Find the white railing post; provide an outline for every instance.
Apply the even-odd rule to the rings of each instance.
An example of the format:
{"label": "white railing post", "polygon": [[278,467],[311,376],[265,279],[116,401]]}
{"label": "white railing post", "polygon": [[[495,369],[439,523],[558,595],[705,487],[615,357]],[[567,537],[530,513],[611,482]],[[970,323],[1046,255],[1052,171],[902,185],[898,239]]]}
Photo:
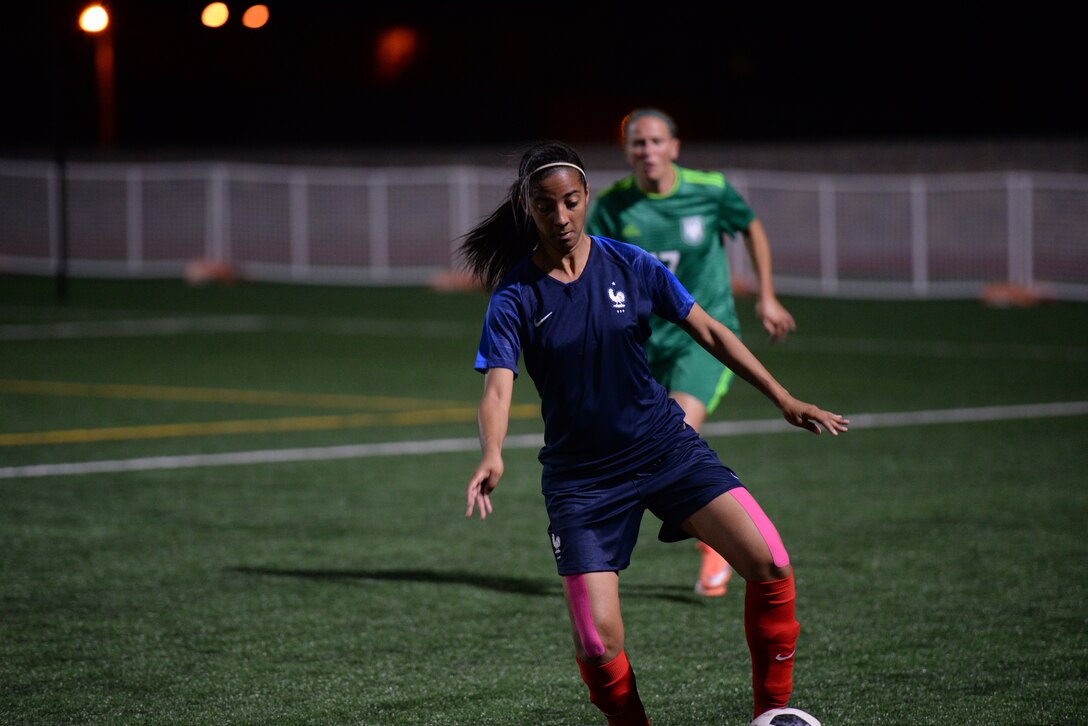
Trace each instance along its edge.
{"label": "white railing post", "polygon": [[450,180],[450,225],[449,236],[451,243],[451,255],[455,254],[459,245],[461,236],[468,232],[473,222],[479,204],[478,193],[478,178],[474,171],[463,166],[459,166],[451,169]]}
{"label": "white railing post", "polygon": [[821,288],[825,293],[834,293],[838,287],[837,262],[837,243],[836,236],[837,232],[835,208],[835,191],[834,184],[831,178],[825,177],[818,182],[820,258]]}
{"label": "white railing post", "polygon": [[1011,284],[1027,286],[1032,285],[1031,236],[1031,189],[1030,180],[1023,175],[1012,172],[1006,174],[1008,242],[1008,280]]}
{"label": "white railing post", "polygon": [[61,182],[61,166],[58,164],[49,169],[46,176],[47,192],[47,216],[49,267],[50,271],[57,271],[60,263],[60,245],[61,225],[65,223],[60,217],[62,213],[60,208]]}
{"label": "white railing post", "polygon": [[388,177],[383,173],[374,173],[369,175],[367,184],[369,203],[369,213],[370,253],[369,257],[371,278],[378,280],[387,279],[390,273],[389,243]]}
{"label": "white railing post", "polygon": [[206,231],[205,254],[208,259],[230,262],[229,213],[228,168],[223,164],[216,164],[210,170],[208,182],[206,204]]}
{"label": "white railing post", "polygon": [[[754,289],[758,288],[759,281],[756,277],[748,254],[742,249],[743,245],[727,245],[725,249],[729,263],[731,276],[735,279],[745,280]],[[731,171],[726,177],[737,193],[747,201],[749,192],[747,178],[741,171]],[[772,254],[772,272],[774,270]],[[765,226],[768,220],[763,220]],[[771,237],[773,241],[773,233]]]}
{"label": "white railing post", "polygon": [[916,176],[911,179],[910,194],[912,285],[916,296],[923,297],[927,296],[929,279],[928,270],[928,226],[926,196],[926,185],[922,177]]}
{"label": "white railing post", "polygon": [[1023,195],[1024,217],[1023,239],[1024,249],[1024,280],[1026,285],[1033,286],[1034,282],[1034,208],[1033,203],[1034,187],[1032,178],[1029,174],[1025,174],[1021,176],[1023,184],[1022,195]]}
{"label": "white railing post", "polygon": [[289,184],[289,209],[290,265],[292,277],[299,278],[305,277],[309,267],[309,244],[308,182],[306,172],[302,170],[294,170],[291,174]]}
{"label": "white railing post", "polygon": [[126,169],[126,237],[127,267],[130,273],[139,273],[143,267],[143,230],[144,226],[143,191],[143,176],[141,167],[133,165]]}

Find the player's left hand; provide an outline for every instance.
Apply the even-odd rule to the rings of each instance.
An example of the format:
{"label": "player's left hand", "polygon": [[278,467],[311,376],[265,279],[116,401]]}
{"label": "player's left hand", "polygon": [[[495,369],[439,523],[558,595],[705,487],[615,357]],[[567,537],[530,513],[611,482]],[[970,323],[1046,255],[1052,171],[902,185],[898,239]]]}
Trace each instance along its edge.
{"label": "player's left hand", "polygon": [[840,432],[844,433],[848,431],[849,419],[837,414],[822,409],[812,404],[801,401],[793,398],[782,410],[784,418],[792,425],[808,430],[819,435],[822,427],[832,434],[837,436]]}
{"label": "player's left hand", "polygon": [[495,455],[489,456],[485,455],[475,471],[466,488],[466,518],[470,518],[474,511],[478,511],[480,520],[485,520],[493,511],[490,495],[497,486],[504,471],[504,465],[501,456]]}
{"label": "player's left hand", "polygon": [[785,339],[788,334],[796,329],[796,324],[793,317],[775,297],[771,296],[757,302],[755,311],[765,332],[769,335],[772,343],[778,342]]}

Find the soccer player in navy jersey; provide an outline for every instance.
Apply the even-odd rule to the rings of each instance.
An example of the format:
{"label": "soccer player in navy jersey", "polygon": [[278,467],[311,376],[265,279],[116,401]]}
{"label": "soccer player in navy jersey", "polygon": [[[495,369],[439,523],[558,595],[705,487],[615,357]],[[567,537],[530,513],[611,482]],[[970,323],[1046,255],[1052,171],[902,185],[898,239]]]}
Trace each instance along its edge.
{"label": "soccer player in navy jersey", "polygon": [[684,411],[650,374],[645,351],[651,313],[672,321],[776,405],[790,424],[815,432],[845,433],[849,420],[792,397],[727,327],[709,316],[658,258],[633,245],[586,234],[584,227],[590,195],[582,160],[574,148],[550,141],[527,149],[506,201],[464,237],[459,251],[468,268],[492,292],[475,363],[485,380],[478,416],[482,457],[467,485],[466,517],[493,515],[492,495],[504,472],[502,451],[520,356],[540,395],[545,431],[539,458],[542,465],[542,490],[549,518],[548,538],[561,576],[572,629],[576,659],[591,700],[613,726],[649,724],[625,650],[618,573],[628,566],[645,510],[662,520],[659,539],[668,542],[697,537],[726,557],[746,583],[745,626],[751,656],[754,715],[787,705],[792,689],[792,667],[799,627],[794,615],[795,589],[788,555],[777,530],[739,479],[684,419]]}
{"label": "soccer player in navy jersey", "polygon": [[[643,108],[630,112],[622,121],[624,154],[633,173],[604,188],[590,208],[586,232],[635,244],[657,256],[715,319],[725,324],[738,338],[742,336],[722,237],[743,236],[759,285],[756,315],[773,342],[784,339],[795,327],[794,318],[776,297],[772,279],[770,246],[764,227],[748,204],[721,173],[689,169],[677,165],[680,147],[674,119],[659,109]],[[685,421],[698,432],[727,391],[734,374],[681,329],[656,315],[650,322],[652,335],[646,346],[651,372],[685,411]],[[715,551],[699,540],[700,568],[694,591],[708,597],[724,596],[731,572],[727,562]]]}

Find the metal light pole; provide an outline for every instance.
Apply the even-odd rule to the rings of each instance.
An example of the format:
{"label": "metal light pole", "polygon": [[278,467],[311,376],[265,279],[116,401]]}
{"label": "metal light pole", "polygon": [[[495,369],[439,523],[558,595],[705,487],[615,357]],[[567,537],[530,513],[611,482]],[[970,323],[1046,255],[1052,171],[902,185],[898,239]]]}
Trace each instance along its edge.
{"label": "metal light pole", "polygon": [[95,53],[95,68],[98,97],[99,144],[103,149],[112,147],[116,138],[115,102],[114,81],[114,49],[109,14],[101,4],[93,4],[84,9],[79,19],[80,28],[93,38]]}

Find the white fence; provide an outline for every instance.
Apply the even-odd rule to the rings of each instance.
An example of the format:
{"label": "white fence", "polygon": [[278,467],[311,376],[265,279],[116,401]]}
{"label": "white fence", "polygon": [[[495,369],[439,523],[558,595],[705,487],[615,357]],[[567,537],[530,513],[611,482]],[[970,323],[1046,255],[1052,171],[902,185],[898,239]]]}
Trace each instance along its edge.
{"label": "white fence", "polygon": [[[68,164],[65,170],[50,162],[0,161],[0,272],[54,274],[66,239],[68,273],[74,276],[133,277],[180,276],[194,258],[229,262],[245,279],[336,284],[426,284],[436,273],[449,269],[458,238],[499,203],[512,179],[511,170],[474,166],[374,168],[339,168],[217,163]],[[1044,289],[1058,298],[1088,300],[1088,175],[1015,172],[917,175],[834,175],[744,170],[722,170],[762,218],[772,242],[776,287],[784,294],[889,298],[974,297],[990,282]],[[739,277],[751,276],[741,244],[730,244],[730,256]],[[590,174],[591,186],[599,190],[625,172],[617,168]]]}

